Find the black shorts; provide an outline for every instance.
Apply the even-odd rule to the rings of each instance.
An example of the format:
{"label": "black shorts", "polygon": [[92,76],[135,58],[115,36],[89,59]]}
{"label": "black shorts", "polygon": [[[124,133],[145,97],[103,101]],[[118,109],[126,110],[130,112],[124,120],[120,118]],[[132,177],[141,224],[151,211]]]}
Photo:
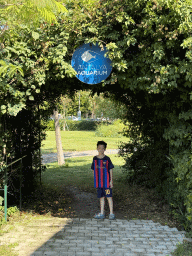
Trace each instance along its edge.
{"label": "black shorts", "polygon": [[97,188],[97,196],[98,198],[105,197],[112,197],[112,189],[110,188]]}

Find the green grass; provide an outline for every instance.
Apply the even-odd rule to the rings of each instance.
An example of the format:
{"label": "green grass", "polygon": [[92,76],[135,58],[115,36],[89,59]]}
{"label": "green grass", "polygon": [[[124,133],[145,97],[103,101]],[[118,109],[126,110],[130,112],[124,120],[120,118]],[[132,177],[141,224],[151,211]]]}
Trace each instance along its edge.
{"label": "green grass", "polygon": [[[58,166],[57,162],[53,163],[47,165],[47,170],[42,175],[42,182],[48,186],[55,187],[59,188],[60,187],[72,185],[84,190],[91,192],[95,192],[95,190],[93,182],[93,173],[91,170],[91,165],[93,157],[88,156],[86,157],[70,158],[66,160],[66,165],[68,165],[68,167]],[[113,174],[113,180],[114,186],[118,185],[114,183],[119,179],[121,178],[122,180],[123,175],[121,170],[121,166],[124,164],[124,160],[116,155],[110,155],[110,157],[115,167]],[[118,187],[122,188],[122,184]]]}
{"label": "green grass", "polygon": [[[124,142],[129,141],[129,139],[125,137],[120,138],[102,137],[96,137],[94,131],[61,131],[61,137],[63,149],[63,151],[80,151],[91,150],[95,150],[96,148],[97,141],[102,140],[106,141],[108,145],[107,146],[108,149],[117,149],[120,142],[122,141]],[[42,154],[51,153],[56,153],[56,149],[55,132],[53,131],[47,131],[46,134],[47,134],[46,139],[47,140],[43,141],[43,145],[41,149]]]}
{"label": "green grass", "polygon": [[0,255],[5,256],[20,256],[15,252],[13,252],[13,248],[19,244],[10,244],[8,245],[1,245],[0,248]]}
{"label": "green grass", "polygon": [[172,256],[192,256],[192,244],[188,242],[185,242],[185,243],[177,245],[177,249],[173,252]]}

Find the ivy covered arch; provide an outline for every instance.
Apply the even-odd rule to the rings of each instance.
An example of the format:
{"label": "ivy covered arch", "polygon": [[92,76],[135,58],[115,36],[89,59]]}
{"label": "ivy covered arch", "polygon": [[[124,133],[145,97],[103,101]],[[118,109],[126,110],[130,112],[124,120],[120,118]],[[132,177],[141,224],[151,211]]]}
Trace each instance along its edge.
{"label": "ivy covered arch", "polygon": [[[45,119],[50,115],[60,94],[72,94],[76,90],[83,90],[90,89],[94,92],[104,92],[127,106],[127,112],[125,118],[129,123],[127,135],[131,137],[131,142],[122,147],[121,153],[126,159],[126,170],[135,182],[142,182],[146,185],[155,187],[164,194],[174,206],[181,209],[189,226],[192,212],[191,141],[192,120],[191,101],[192,69],[192,43],[191,34],[192,30],[191,7],[187,1],[162,0],[141,0],[135,1],[127,0],[117,1],[111,0],[105,1],[101,0],[91,9],[86,5],[79,8],[69,1],[66,7],[70,10],[58,18],[58,23],[48,24],[44,23],[38,28],[20,26],[13,32],[11,38],[9,31],[5,31],[1,38],[0,85],[1,123],[1,151],[6,139],[7,147],[14,150],[14,157],[19,156],[21,148],[27,152],[33,152],[30,157],[31,164],[29,169],[26,159],[26,168],[24,172],[27,180],[32,180],[35,175],[33,171],[37,169],[33,163],[40,145],[37,131],[41,131],[39,136],[43,139],[43,128],[38,121],[40,116]],[[75,72],[70,65],[72,54],[77,47],[84,43],[97,43],[105,45],[109,51],[108,55],[112,62],[113,70],[109,78],[99,85],[89,85],[81,83],[75,76]],[[126,157],[129,152],[133,154],[131,158]],[[5,135],[5,120],[7,133]],[[134,153],[135,147],[139,149]]]}

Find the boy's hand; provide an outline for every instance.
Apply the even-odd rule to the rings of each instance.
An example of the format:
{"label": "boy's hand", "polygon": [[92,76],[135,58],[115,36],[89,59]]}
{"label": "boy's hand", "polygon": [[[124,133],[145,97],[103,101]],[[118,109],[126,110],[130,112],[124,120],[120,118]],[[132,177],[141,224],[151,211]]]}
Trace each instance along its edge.
{"label": "boy's hand", "polygon": [[110,188],[113,188],[113,183],[111,179],[110,184]]}

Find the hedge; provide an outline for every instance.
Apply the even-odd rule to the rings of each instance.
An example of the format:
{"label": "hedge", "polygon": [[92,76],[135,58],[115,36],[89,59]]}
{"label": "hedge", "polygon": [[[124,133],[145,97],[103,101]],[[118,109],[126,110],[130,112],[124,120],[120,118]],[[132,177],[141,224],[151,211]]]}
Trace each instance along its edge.
{"label": "hedge", "polygon": [[[102,123],[103,122],[99,121],[89,121],[85,120],[77,121],[67,120],[67,125],[66,130],[73,131],[94,131],[98,128],[96,127]],[[54,121],[55,120],[51,120],[45,125],[47,125],[47,129],[45,130],[53,131],[55,130]],[[64,119],[59,121],[60,125],[60,129],[63,130]]]}

